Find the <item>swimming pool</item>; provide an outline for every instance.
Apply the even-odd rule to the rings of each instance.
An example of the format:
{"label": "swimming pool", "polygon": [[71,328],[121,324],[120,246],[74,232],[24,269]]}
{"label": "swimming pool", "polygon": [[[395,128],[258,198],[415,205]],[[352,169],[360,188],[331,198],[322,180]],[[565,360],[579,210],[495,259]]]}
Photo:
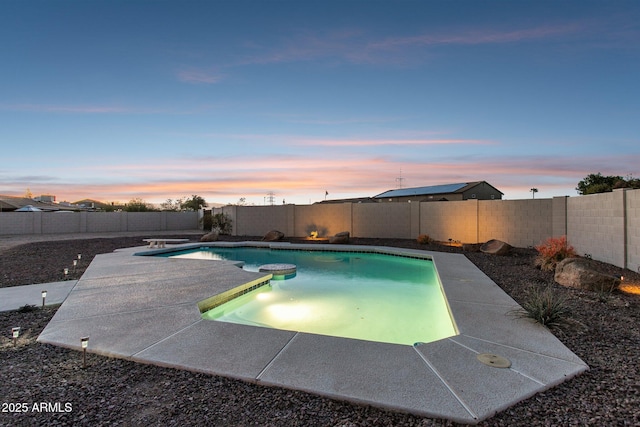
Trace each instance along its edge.
{"label": "swimming pool", "polygon": [[[217,375],[264,385],[308,392],[334,399],[467,424],[475,424],[540,391],[547,390],[588,369],[587,365],[568,349],[542,325],[510,315],[520,306],[463,255],[378,246],[341,246],[318,244],[311,245],[246,241],[194,244],[158,249],[143,247],[123,248],[111,253],[97,255],[39,337],[38,341],[81,351],[79,337],[91,336],[87,352],[149,364]],[[456,323],[459,335],[420,345],[400,345],[204,320],[198,307],[203,300],[268,275],[245,271],[229,262],[160,258],[155,255],[181,248],[202,246],[257,246],[305,250],[310,246],[331,250],[367,251],[432,259]],[[478,354],[494,354],[510,359],[513,367],[504,369],[488,366],[478,360]]]}
{"label": "swimming pool", "polygon": [[455,335],[457,331],[433,263],[430,259],[416,258],[364,252],[272,249],[248,247],[231,248],[203,247],[161,254],[166,257],[243,261],[245,270],[257,272],[263,264],[295,264],[298,273],[283,280],[273,280],[202,313],[204,319],[255,326],[388,343],[412,345],[419,342],[430,342]]}

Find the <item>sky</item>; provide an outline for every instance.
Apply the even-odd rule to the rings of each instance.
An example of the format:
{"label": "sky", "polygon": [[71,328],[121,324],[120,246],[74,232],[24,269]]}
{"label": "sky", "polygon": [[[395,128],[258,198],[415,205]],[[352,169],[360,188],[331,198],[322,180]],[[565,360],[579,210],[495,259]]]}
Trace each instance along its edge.
{"label": "sky", "polygon": [[640,177],[640,2],[636,1],[205,1],[0,1],[0,195],[55,195],[58,202],[91,199],[108,202],[127,202],[135,198],[155,204],[198,195],[210,203],[307,204],[329,199],[373,196],[391,189],[485,180],[504,193],[504,200],[577,196],[577,183],[591,173]]}

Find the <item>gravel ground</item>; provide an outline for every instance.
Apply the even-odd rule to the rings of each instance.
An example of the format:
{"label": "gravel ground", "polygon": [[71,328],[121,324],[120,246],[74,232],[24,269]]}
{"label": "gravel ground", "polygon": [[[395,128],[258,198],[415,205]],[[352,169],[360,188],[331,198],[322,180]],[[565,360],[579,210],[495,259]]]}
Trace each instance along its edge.
{"label": "gravel ground", "polygon": [[[18,311],[0,313],[0,405],[0,426],[126,425],[305,426],[454,426],[454,423],[341,402],[301,392],[268,387],[220,377],[135,363],[91,354],[87,354],[87,369],[82,369],[82,353],[58,347],[36,343],[36,338],[54,314],[56,306],[24,312]],[[563,288],[554,283],[552,274],[532,267],[536,251],[529,249],[515,249],[510,256],[498,257],[477,253],[464,254],[517,301],[524,302],[532,290],[551,287],[557,296],[565,297],[571,310],[571,324],[553,331],[568,347],[591,367],[589,371],[550,390],[538,394],[479,424],[483,426],[640,426],[640,325],[640,296],[619,292],[604,294]],[[140,245],[140,237],[121,237],[25,244],[0,250],[0,287],[56,281],[61,280],[63,267],[70,267],[79,252],[83,260],[75,271],[71,268],[70,278],[79,278],[95,254],[110,252],[117,248]],[[377,244],[454,252],[460,252],[459,248],[431,244],[424,246],[409,240],[353,239],[355,244]],[[603,272],[625,276],[625,282],[640,285],[640,274],[601,263]],[[15,347],[10,338],[12,326],[21,326],[22,332]]]}

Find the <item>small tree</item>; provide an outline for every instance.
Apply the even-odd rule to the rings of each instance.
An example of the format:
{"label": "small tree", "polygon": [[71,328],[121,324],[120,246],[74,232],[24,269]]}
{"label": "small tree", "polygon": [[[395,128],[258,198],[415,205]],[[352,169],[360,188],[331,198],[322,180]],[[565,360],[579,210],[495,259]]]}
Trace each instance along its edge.
{"label": "small tree", "polygon": [[182,203],[182,199],[176,199],[175,201],[171,199],[167,199],[166,201],[161,204],[161,210],[166,211],[178,211],[181,209]]}
{"label": "small tree", "polygon": [[191,198],[187,198],[184,202],[181,203],[181,208],[186,210],[197,211],[201,208],[207,206],[205,199],[197,195],[192,195]]}
{"label": "small tree", "polygon": [[229,235],[232,230],[232,220],[225,213],[219,213],[212,216],[212,229],[218,229],[220,234],[225,235]]}
{"label": "small tree", "polygon": [[590,174],[578,183],[576,189],[579,194],[583,195],[610,192],[618,188],[629,188],[640,189],[640,179],[635,179],[629,174],[626,179],[621,176],[604,176],[600,173],[595,174]]}
{"label": "small tree", "polygon": [[143,200],[139,198],[136,198],[131,200],[124,206],[123,210],[129,212],[142,212],[157,211],[151,205],[147,203]]}

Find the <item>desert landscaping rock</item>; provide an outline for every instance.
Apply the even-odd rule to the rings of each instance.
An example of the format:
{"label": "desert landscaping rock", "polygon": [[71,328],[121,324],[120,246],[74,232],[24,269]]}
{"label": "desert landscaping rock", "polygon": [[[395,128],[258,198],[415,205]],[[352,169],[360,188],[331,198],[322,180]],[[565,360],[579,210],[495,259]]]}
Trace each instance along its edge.
{"label": "desert landscaping rock", "polygon": [[213,242],[218,241],[219,237],[219,233],[220,234],[218,230],[212,230],[212,231],[206,234],[200,238],[201,243],[202,242]]}
{"label": "desert landscaping rock", "polygon": [[279,241],[283,240],[285,234],[277,230],[272,230],[267,233],[266,233],[262,239],[263,241],[272,242]]}
{"label": "desert landscaping rock", "polygon": [[617,288],[620,284],[620,279],[612,275],[602,273],[596,270],[596,265],[588,260],[583,258],[566,258],[557,265],[555,270],[554,279],[560,285],[598,292],[610,292]]}
{"label": "desert landscaping rock", "polygon": [[509,254],[512,248],[508,243],[493,239],[485,243],[480,246],[480,251],[487,254],[502,256]]}
{"label": "desert landscaping rock", "polygon": [[345,232],[340,232],[329,238],[329,243],[334,244],[348,244],[350,240],[350,233],[347,231],[343,231]]}
{"label": "desert landscaping rock", "polygon": [[[55,313],[55,306],[22,313],[17,311],[0,313],[0,394],[3,402],[58,402],[72,404],[71,412],[0,412],[0,426],[43,425],[195,425],[242,426],[455,426],[455,423],[337,401],[302,392],[270,387],[219,377],[88,354],[87,369],[82,369],[81,352],[35,342],[37,336]],[[590,367],[590,371],[506,409],[478,425],[483,426],[640,426],[640,368],[640,297],[616,291],[606,294],[561,286],[555,283],[553,274],[533,267],[535,250],[514,248],[509,255],[498,257],[478,252],[464,253],[468,258],[518,302],[525,300],[532,289],[550,287],[569,302],[575,326],[554,333]],[[60,270],[82,252],[83,262],[73,274],[79,278],[95,255],[123,247],[142,245],[139,237],[32,243],[0,251],[0,286],[42,283],[59,280]],[[462,253],[461,248],[433,244],[421,245],[413,240],[399,240],[351,238],[351,244],[370,244]],[[615,276],[625,275],[625,282],[640,284],[640,277],[637,273],[594,261],[601,272]],[[10,331],[13,326],[21,326],[22,331],[16,347],[11,346]],[[222,240],[251,240],[245,237],[220,236]]]}

